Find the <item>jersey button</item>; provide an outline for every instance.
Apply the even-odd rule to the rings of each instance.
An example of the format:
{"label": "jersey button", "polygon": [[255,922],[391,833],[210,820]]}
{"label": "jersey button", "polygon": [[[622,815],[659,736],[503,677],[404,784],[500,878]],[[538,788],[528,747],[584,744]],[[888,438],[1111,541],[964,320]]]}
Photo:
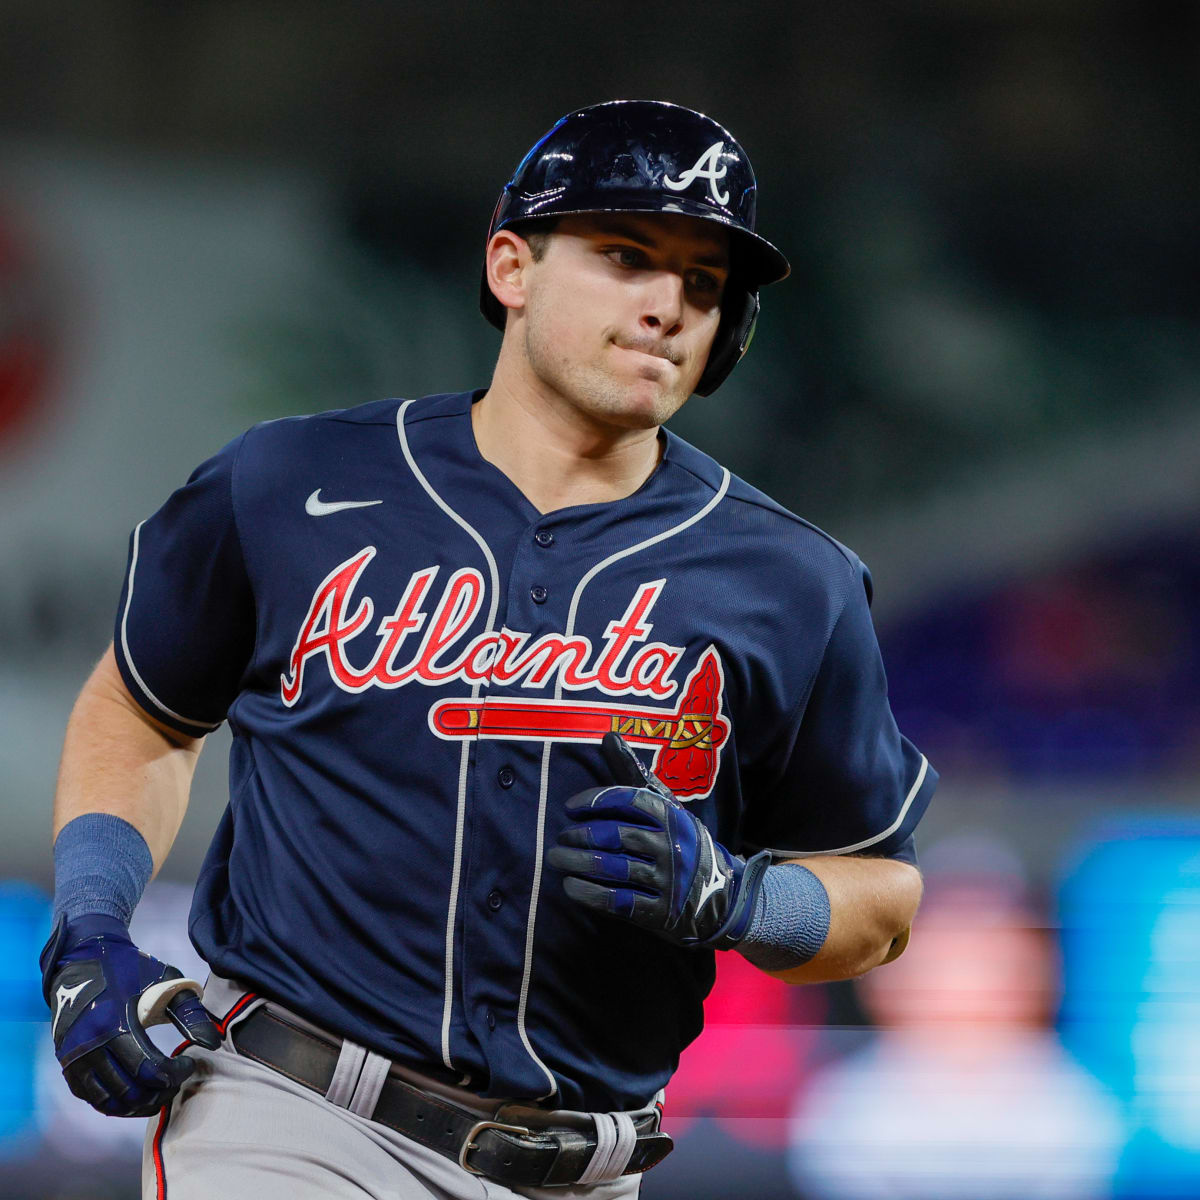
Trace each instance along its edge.
{"label": "jersey button", "polygon": [[511,766],[505,765],[499,769],[497,776],[498,782],[502,788],[508,789],[512,787],[516,780],[516,773]]}
{"label": "jersey button", "polygon": [[545,529],[540,529],[534,534],[534,539],[537,545],[543,548],[547,548],[551,546],[555,539],[552,531]]}
{"label": "jersey button", "polygon": [[547,600],[549,593],[547,588],[542,585],[534,585],[530,590],[530,595],[534,602],[538,604],[543,604]]}
{"label": "jersey button", "polygon": [[496,1026],[496,1019],[494,1014],[489,1008],[485,1013],[485,1020],[488,1027],[489,1031],[494,1031]]}
{"label": "jersey button", "polygon": [[493,912],[498,910],[503,906],[504,899],[501,893],[497,890],[492,890],[487,897],[487,902],[488,906]]}

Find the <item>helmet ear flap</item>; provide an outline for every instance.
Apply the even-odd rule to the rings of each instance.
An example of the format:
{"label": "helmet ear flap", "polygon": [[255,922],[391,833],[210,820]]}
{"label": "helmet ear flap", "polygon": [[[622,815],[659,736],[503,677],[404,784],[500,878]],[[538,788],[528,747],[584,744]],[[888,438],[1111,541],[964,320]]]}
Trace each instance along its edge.
{"label": "helmet ear flap", "polygon": [[723,304],[721,321],[704,371],[695,388],[695,393],[701,396],[708,396],[725,380],[749,347],[760,310],[760,303],[757,290],[730,286]]}

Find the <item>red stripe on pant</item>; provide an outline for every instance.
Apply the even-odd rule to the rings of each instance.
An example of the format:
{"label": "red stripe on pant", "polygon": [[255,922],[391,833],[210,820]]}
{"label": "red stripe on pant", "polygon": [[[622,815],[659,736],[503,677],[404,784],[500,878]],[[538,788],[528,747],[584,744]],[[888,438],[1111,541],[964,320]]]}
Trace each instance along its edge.
{"label": "red stripe on pant", "polygon": [[158,1125],[152,1143],[152,1153],[155,1170],[157,1200],[167,1200],[167,1187],[162,1152],[162,1139],[169,1122],[170,1105],[163,1107],[160,1111]]}
{"label": "red stripe on pant", "polygon": [[[155,1168],[157,1200],[167,1200],[167,1185],[162,1150],[162,1141],[170,1120],[170,1104],[160,1110],[158,1124],[152,1142],[152,1156]],[[229,1023],[244,1010],[249,1003],[257,999],[256,993],[249,992],[242,995],[222,1018],[214,1023],[221,1036],[225,1036]],[[171,1058],[176,1056],[195,1043],[189,1039],[182,1042],[172,1053]]]}

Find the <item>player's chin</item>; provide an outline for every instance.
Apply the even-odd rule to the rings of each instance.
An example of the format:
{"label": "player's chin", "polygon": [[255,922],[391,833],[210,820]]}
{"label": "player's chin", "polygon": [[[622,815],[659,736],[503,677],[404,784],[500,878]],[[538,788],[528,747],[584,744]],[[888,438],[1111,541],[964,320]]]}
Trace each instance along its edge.
{"label": "player's chin", "polygon": [[630,429],[650,429],[661,425],[680,408],[687,397],[674,394],[647,396],[640,394],[637,389],[628,389],[621,398],[621,402],[611,414],[614,423]]}
{"label": "player's chin", "polygon": [[619,398],[617,406],[622,423],[631,428],[649,428],[664,424],[686,401],[692,392],[687,382],[677,368],[671,366],[669,370],[652,376],[647,373],[621,379],[616,389]]}

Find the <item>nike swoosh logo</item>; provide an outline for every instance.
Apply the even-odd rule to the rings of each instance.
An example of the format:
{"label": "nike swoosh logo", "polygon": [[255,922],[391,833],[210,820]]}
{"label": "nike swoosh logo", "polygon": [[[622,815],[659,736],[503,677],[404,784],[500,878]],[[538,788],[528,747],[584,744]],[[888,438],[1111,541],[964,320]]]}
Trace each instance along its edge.
{"label": "nike swoosh logo", "polygon": [[307,499],[305,503],[305,510],[308,515],[318,517],[332,514],[345,510],[372,506],[382,504],[383,500],[323,502],[319,498],[321,488],[317,488]]}
{"label": "nike swoosh logo", "polygon": [[50,1035],[54,1036],[58,1022],[65,1008],[73,1004],[74,1000],[87,985],[89,981],[85,980],[71,989],[61,985],[56,992],[57,1008]]}
{"label": "nike swoosh logo", "polygon": [[712,862],[710,877],[703,886],[695,910],[699,912],[710,897],[724,888],[727,879],[720,871],[711,836],[705,829],[705,838],[709,845]]}

